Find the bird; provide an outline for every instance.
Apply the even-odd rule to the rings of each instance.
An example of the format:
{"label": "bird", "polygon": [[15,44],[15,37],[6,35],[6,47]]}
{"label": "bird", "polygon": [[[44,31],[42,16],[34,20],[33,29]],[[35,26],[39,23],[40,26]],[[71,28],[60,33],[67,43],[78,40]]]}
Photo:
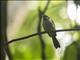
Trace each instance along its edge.
{"label": "bird", "polygon": [[46,32],[47,34],[48,32],[48,34],[52,39],[54,46],[56,49],[61,47],[60,46],[60,45],[56,37],[56,32],[52,32],[56,30],[55,27],[55,25],[51,18],[46,15],[43,15],[42,19],[43,21],[43,27]]}

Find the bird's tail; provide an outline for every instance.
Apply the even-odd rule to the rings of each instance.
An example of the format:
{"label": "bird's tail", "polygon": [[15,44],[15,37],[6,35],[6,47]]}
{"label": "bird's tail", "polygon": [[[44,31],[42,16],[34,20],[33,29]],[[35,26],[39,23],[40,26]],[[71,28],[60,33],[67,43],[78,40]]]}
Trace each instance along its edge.
{"label": "bird's tail", "polygon": [[54,46],[56,49],[61,47],[60,46],[60,45],[57,39],[55,39],[57,38],[53,36],[52,38]]}

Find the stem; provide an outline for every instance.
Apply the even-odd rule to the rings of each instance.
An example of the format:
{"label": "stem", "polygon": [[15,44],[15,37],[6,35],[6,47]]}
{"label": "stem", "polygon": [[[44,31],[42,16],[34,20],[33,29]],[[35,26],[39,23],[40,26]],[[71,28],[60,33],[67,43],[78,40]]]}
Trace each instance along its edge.
{"label": "stem", "polygon": [[48,0],[48,1],[43,11],[43,13],[44,15],[47,10],[50,3],[50,0]]}
{"label": "stem", "polygon": [[[9,44],[13,42],[18,41],[25,39],[27,39],[31,37],[37,36],[38,34],[39,33],[35,33],[24,37],[13,39],[7,43]],[[80,31],[80,29],[66,29],[62,30],[56,30],[52,32],[57,32],[70,31]],[[44,31],[42,32],[41,33],[41,34],[45,34],[47,32]]]}
{"label": "stem", "polygon": [[9,60],[12,60],[12,56],[10,52],[9,45],[6,43],[8,43],[7,34],[7,15],[6,17],[7,13],[7,1],[3,0],[5,1],[1,1],[0,4],[1,2],[1,24],[0,22],[1,26],[1,31],[0,29],[1,33],[1,37],[0,35],[1,38],[0,43],[1,41],[1,46],[0,50],[1,56],[1,60],[5,60],[6,59],[6,55],[7,55]]}

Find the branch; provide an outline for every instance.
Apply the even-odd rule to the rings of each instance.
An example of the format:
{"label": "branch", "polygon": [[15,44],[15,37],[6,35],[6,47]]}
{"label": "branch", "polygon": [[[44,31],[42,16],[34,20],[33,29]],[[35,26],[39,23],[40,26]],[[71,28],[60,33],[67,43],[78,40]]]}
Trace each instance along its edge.
{"label": "branch", "polygon": [[1,20],[0,24],[1,30],[0,29],[1,33],[0,37],[1,37],[0,41],[1,45],[0,50],[1,56],[1,60],[5,60],[6,58],[6,54],[8,56],[8,60],[12,60],[12,55],[11,55],[9,47],[7,43],[8,43],[7,34],[7,15],[6,17],[7,13],[7,1],[5,0],[4,1],[0,1],[1,7]]}
{"label": "branch", "polygon": [[48,0],[48,1],[43,11],[43,13],[44,15],[47,10],[50,3],[50,0]]}
{"label": "branch", "polygon": [[41,28],[42,16],[47,10],[49,5],[49,0],[48,1],[46,5],[47,6],[45,6],[43,11],[40,10],[40,7],[38,11],[39,11],[39,20],[37,28],[38,35],[41,43],[41,48],[42,52],[41,50],[41,56],[42,60],[45,60],[45,45],[44,40],[41,33]]}
{"label": "branch", "polygon": [[38,35],[41,45],[41,56],[42,60],[45,60],[45,45],[41,32],[41,22],[42,18],[41,20],[42,16],[42,13],[39,8],[38,12],[39,10],[39,20],[37,28]]}
{"label": "branch", "polygon": [[[7,43],[9,44],[13,42],[18,41],[25,39],[27,39],[31,37],[37,36],[38,34],[39,33],[35,33],[24,37],[13,39]],[[56,30],[52,32],[57,32],[70,31],[80,31],[80,29],[66,29],[62,30]],[[41,34],[45,34],[47,32],[44,31],[42,32],[41,33]]]}

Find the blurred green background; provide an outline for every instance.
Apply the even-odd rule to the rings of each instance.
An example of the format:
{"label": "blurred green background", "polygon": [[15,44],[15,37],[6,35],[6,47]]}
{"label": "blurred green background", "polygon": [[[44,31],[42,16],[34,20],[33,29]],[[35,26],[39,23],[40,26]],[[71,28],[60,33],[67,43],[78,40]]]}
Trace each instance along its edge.
{"label": "blurred green background", "polygon": [[[7,32],[9,41],[13,39],[21,37],[30,35],[37,32],[37,27],[39,18],[38,13],[38,9],[39,5],[42,11],[43,10],[47,2],[48,1],[8,1],[8,27]],[[78,58],[80,54],[79,49],[80,51],[80,47],[78,47],[78,45],[80,42],[80,31],[75,31],[69,32],[69,31],[67,32],[58,32],[57,35],[57,39],[59,40],[61,47],[60,49],[55,49],[53,45],[52,40],[47,34],[44,34],[42,35],[44,40],[45,46],[45,52],[46,60],[78,60]],[[38,36],[35,36],[27,39],[25,39],[21,41],[14,42],[9,45],[10,46],[10,50],[13,58],[11,59],[16,60],[42,60],[41,55],[41,44],[40,40]],[[72,20],[69,17],[67,13],[67,2],[65,1],[50,1],[50,4],[49,4],[47,12],[45,14],[49,16],[54,22],[57,30],[60,29],[71,29],[75,27],[80,26],[79,23],[76,22],[76,19]],[[41,26],[42,27],[42,31],[44,31],[43,27]],[[73,42],[76,41],[77,43]]]}

